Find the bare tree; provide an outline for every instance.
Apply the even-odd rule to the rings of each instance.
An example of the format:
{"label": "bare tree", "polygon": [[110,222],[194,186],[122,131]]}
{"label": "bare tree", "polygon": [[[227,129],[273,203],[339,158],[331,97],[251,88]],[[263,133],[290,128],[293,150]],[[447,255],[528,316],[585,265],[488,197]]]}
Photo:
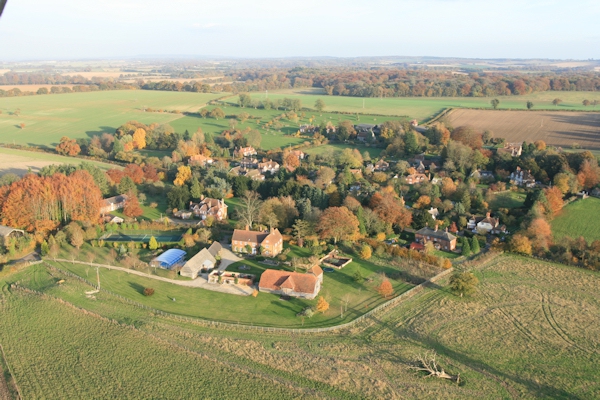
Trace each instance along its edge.
{"label": "bare tree", "polygon": [[253,222],[257,220],[258,218],[261,205],[261,202],[259,194],[253,191],[247,191],[242,198],[240,206],[236,210],[239,220],[250,229],[252,228]]}
{"label": "bare tree", "polygon": [[431,351],[424,354],[418,354],[416,360],[421,366],[413,366],[412,369],[419,371],[424,371],[430,373],[425,377],[430,377],[432,376],[443,379],[448,379],[454,381],[458,384],[460,383],[460,374],[456,375],[451,375],[445,372],[445,370],[438,363],[436,359],[436,355],[435,351]]}
{"label": "bare tree", "polygon": [[347,312],[348,306],[351,299],[351,295],[348,293],[343,296],[342,301],[343,302],[345,311]]}

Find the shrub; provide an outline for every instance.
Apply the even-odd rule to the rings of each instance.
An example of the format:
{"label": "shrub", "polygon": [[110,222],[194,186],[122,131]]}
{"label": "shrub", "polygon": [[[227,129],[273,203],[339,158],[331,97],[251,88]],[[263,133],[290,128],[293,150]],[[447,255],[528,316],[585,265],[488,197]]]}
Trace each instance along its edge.
{"label": "shrub", "polygon": [[360,253],[359,255],[362,259],[367,260],[372,257],[372,249],[369,245],[365,244],[364,243],[361,247]]}
{"label": "shrub", "polygon": [[143,292],[144,296],[151,296],[154,294],[155,290],[152,288],[145,288]]}
{"label": "shrub", "polygon": [[317,311],[323,313],[329,309],[329,304],[325,299],[323,296],[320,296],[318,300],[318,302],[316,308]]}
{"label": "shrub", "polygon": [[360,268],[357,268],[357,269],[353,275],[353,278],[355,282],[360,283],[364,281],[364,279],[365,279],[360,270]]}
{"label": "shrub", "polygon": [[301,312],[296,315],[300,317],[304,317],[311,318],[313,315],[314,317],[314,310],[313,308],[309,306],[310,307],[305,307]]}

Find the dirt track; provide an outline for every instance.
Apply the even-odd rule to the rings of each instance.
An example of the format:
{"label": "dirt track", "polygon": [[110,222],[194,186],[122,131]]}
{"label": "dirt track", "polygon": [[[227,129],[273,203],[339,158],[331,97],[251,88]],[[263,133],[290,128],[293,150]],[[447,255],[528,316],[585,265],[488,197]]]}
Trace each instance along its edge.
{"label": "dirt track", "polygon": [[529,111],[485,110],[455,109],[449,114],[448,118],[452,126],[471,125],[480,130],[491,130],[495,137],[503,137],[509,142],[514,142],[543,140],[548,145],[570,148],[576,143],[582,148],[594,150],[600,150],[600,112]]}

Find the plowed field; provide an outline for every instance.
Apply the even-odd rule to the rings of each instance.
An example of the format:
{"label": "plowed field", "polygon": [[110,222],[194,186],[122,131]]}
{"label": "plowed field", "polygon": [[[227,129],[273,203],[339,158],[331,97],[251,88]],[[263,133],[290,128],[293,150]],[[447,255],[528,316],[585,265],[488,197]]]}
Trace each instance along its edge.
{"label": "plowed field", "polygon": [[600,150],[600,112],[521,111],[456,109],[451,112],[448,117],[453,126],[471,125],[480,130],[491,130],[495,137],[503,137],[509,142],[514,142],[543,140],[548,145],[570,148],[574,145],[587,149]]}

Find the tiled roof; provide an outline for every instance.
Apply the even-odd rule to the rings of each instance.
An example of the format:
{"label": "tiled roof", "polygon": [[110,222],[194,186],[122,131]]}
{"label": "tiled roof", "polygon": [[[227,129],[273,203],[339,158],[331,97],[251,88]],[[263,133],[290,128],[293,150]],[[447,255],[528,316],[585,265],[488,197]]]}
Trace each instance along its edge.
{"label": "tiled roof", "polygon": [[290,289],[298,293],[307,293],[311,294],[314,293],[318,281],[317,277],[311,274],[304,274],[295,272],[267,269],[262,273],[259,284],[259,288],[274,290]]}
{"label": "tiled roof", "polygon": [[309,269],[308,269],[307,273],[310,273],[318,277],[319,275],[323,274],[323,271],[321,267],[317,264],[314,265],[314,266]]}
{"label": "tiled roof", "polygon": [[447,232],[444,230],[434,230],[427,227],[424,227],[416,232],[416,234],[420,234],[420,235],[433,237],[449,241],[456,239],[456,236],[452,235],[451,233]]}
{"label": "tiled roof", "polygon": [[232,241],[237,241],[258,244],[262,243],[264,239],[268,236],[267,232],[254,231],[246,230],[235,229],[232,237]]}

